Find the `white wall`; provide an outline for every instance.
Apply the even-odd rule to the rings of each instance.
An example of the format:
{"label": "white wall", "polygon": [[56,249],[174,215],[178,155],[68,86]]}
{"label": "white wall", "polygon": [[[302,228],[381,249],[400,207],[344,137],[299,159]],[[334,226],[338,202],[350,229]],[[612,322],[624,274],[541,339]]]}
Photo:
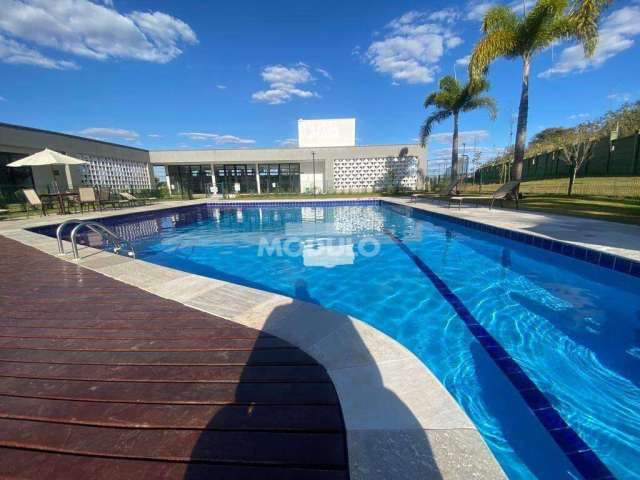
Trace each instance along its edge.
{"label": "white wall", "polygon": [[[312,163],[300,163],[300,185],[301,193],[313,193],[314,182],[313,167]],[[324,161],[316,161],[315,176],[315,181],[316,193],[324,193]]]}
{"label": "white wall", "polygon": [[362,191],[378,191],[393,187],[410,190],[415,190],[418,185],[418,171],[419,160],[414,156],[396,157],[356,158],[335,159],[333,163],[333,188],[337,191],[349,192]]}
{"label": "white wall", "polygon": [[326,147],[355,146],[355,118],[348,118],[345,119],[303,120],[305,119],[298,119],[298,146],[301,148]]}

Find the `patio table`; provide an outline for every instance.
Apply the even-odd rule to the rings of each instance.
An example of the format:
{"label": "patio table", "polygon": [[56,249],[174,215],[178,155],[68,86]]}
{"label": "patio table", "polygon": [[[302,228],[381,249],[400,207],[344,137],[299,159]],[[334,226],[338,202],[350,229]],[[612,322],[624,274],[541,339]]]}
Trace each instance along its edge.
{"label": "patio table", "polygon": [[48,193],[39,195],[42,197],[53,198],[57,198],[59,206],[59,210],[61,214],[68,214],[64,201],[65,197],[69,198],[78,196],[78,194],[74,192],[60,192],[58,193]]}

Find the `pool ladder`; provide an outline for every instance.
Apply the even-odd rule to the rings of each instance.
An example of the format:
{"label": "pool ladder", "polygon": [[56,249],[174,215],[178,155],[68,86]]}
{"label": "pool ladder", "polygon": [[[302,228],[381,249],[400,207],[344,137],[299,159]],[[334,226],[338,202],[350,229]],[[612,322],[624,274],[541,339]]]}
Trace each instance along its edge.
{"label": "pool ladder", "polygon": [[76,237],[78,233],[82,228],[86,228],[101,236],[102,239],[113,244],[113,253],[119,253],[122,251],[126,251],[127,256],[135,258],[135,251],[130,242],[121,238],[111,230],[101,223],[91,220],[86,220],[70,219],[63,222],[57,227],[56,232],[59,254],[65,255],[62,237],[65,227],[72,224],[77,224],[72,230],[70,236],[72,247],[72,251],[74,260],[79,259],[78,246]]}

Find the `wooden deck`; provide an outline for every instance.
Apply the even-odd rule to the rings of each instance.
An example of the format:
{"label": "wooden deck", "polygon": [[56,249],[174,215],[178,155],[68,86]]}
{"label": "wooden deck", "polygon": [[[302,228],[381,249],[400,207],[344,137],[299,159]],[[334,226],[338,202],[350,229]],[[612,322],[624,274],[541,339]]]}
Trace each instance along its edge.
{"label": "wooden deck", "polygon": [[72,478],[111,479],[131,478],[300,479],[347,479],[348,475],[345,432],[336,392],[324,368],[302,351],[277,338],[161,298],[0,236],[0,476],[43,479]]}

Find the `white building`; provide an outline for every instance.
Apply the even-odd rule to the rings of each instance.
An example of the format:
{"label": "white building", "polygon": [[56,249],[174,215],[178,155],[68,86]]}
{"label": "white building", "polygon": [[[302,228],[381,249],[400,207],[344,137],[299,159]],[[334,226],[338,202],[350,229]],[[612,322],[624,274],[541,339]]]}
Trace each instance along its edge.
{"label": "white building", "polygon": [[[218,192],[261,193],[365,192],[395,188],[410,190],[419,187],[426,170],[426,149],[415,144],[375,145],[356,145],[355,118],[342,119],[312,120],[298,120],[298,147],[292,148],[174,150],[152,151],[71,135],[0,123],[0,194],[7,196],[20,189],[34,186],[40,192],[46,192],[54,182],[62,189],[87,185],[111,187],[116,190],[134,190],[153,187],[153,166],[163,166],[166,170],[168,184],[173,194],[209,194],[214,186]],[[41,150],[45,147],[86,160],[89,164],[81,167],[16,169],[4,167],[8,163]]]}
{"label": "white building", "polygon": [[374,145],[356,145],[355,118],[345,119],[311,120],[299,119],[298,124],[298,148],[228,149],[150,151],[150,157],[152,165],[164,165],[167,169],[167,180],[173,192],[188,189],[195,193],[205,193],[215,183],[218,192],[275,193],[297,192],[302,193],[347,192],[380,191],[394,186],[408,191],[419,187],[426,170],[426,149],[416,144]]}

